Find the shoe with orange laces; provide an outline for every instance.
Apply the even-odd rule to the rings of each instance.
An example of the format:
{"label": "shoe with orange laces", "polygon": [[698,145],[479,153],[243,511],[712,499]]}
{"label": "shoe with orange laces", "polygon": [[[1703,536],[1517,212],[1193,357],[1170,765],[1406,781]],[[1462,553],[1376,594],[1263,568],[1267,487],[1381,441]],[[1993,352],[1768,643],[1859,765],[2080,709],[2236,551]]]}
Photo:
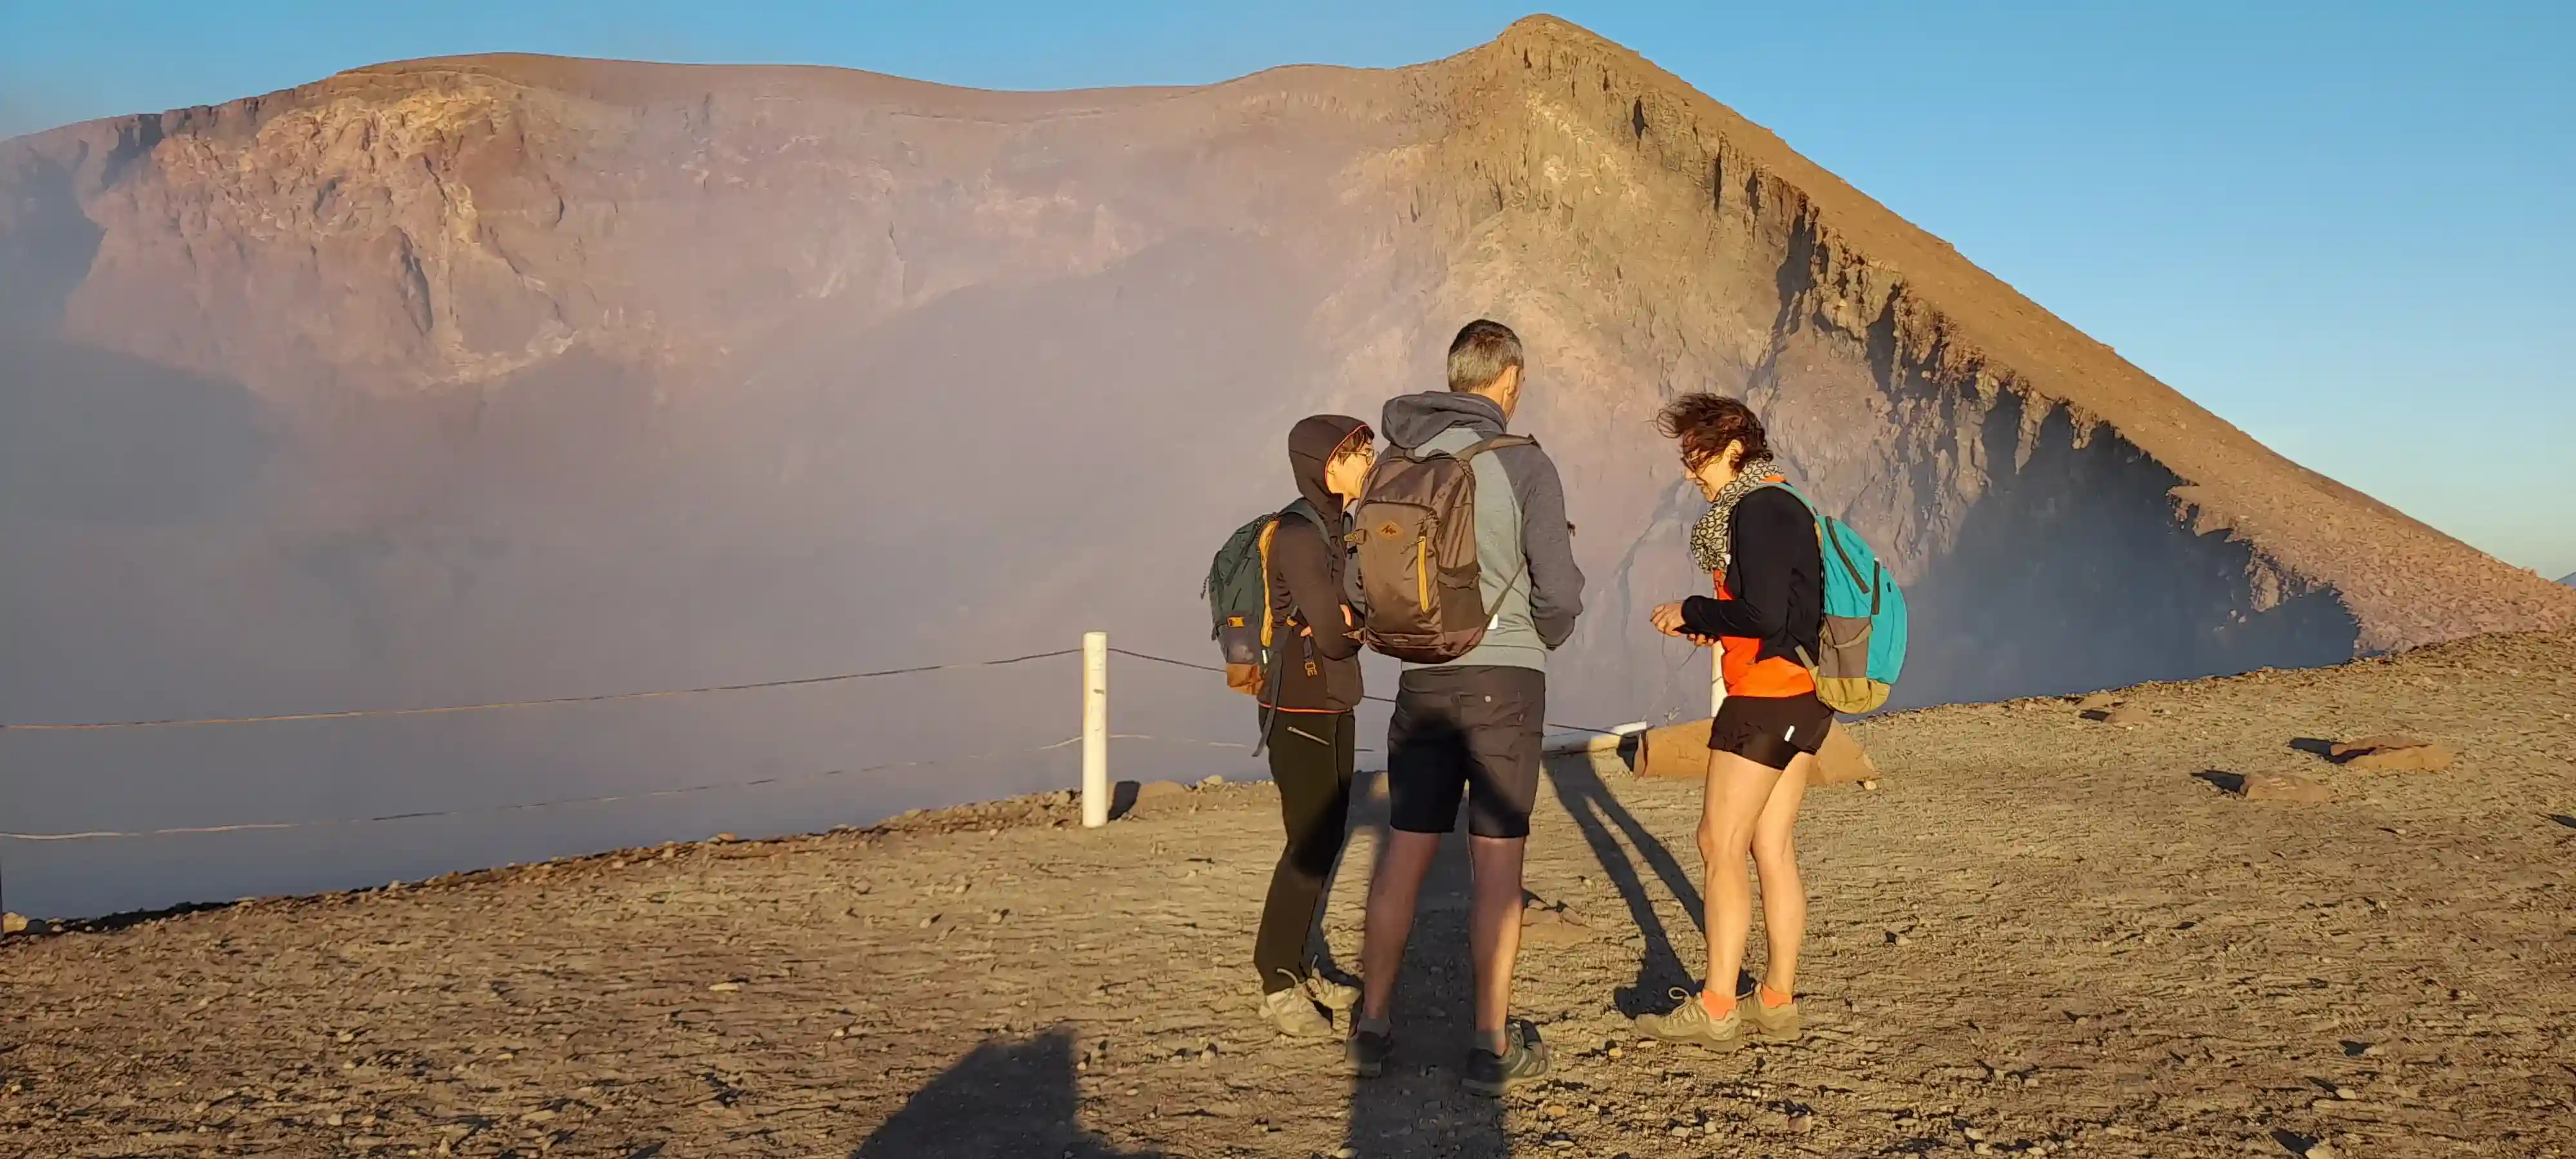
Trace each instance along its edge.
{"label": "shoe with orange laces", "polygon": [[1744,1020],[1750,1024],[1750,1029],[1765,1038],[1789,1041],[1797,1039],[1801,1032],[1801,1018],[1793,995],[1781,993],[1765,984],[1758,986],[1754,994],[1740,997],[1737,1004]]}
{"label": "shoe with orange laces", "polygon": [[1665,1041],[1692,1043],[1718,1050],[1731,1050],[1741,1045],[1748,1035],[1748,1025],[1743,1015],[1741,1003],[1732,1004],[1723,1015],[1711,1015],[1701,995],[1675,989],[1670,994],[1682,1003],[1678,1008],[1666,1014],[1641,1016],[1635,1023],[1646,1034]]}

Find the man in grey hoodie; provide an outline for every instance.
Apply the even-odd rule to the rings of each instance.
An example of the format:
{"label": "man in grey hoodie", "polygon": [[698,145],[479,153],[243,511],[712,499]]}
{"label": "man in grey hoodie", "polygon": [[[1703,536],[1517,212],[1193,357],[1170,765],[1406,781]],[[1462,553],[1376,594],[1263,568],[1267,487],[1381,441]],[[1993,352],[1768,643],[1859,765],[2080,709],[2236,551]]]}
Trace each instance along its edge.
{"label": "man in grey hoodie", "polygon": [[[1469,941],[1475,973],[1474,1037],[1463,1085],[1489,1098],[1548,1072],[1547,1052],[1506,1025],[1521,924],[1523,853],[1539,778],[1546,695],[1546,656],[1570,637],[1581,608],[1582,575],[1574,560],[1561,480],[1553,463],[1536,444],[1498,448],[1475,458],[1475,538],[1483,604],[1493,615],[1479,645],[1453,662],[1434,665],[1404,664],[1389,733],[1388,783],[1392,831],[1368,897],[1363,952],[1364,1002],[1348,1049],[1362,1076],[1379,1074],[1391,1050],[1391,1000],[1421,890],[1442,836],[1454,829],[1462,798],[1468,810],[1473,888]],[[1458,451],[1504,432],[1521,396],[1523,355],[1517,335],[1499,323],[1481,319],[1461,329],[1448,352],[1449,391],[1402,396],[1386,403],[1381,429],[1398,451]]]}

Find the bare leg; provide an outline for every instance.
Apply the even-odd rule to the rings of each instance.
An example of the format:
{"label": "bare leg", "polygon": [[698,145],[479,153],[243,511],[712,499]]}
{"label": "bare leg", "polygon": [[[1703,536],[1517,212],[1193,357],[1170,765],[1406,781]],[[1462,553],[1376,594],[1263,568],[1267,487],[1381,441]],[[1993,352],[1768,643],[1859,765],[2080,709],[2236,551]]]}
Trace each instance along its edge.
{"label": "bare leg", "polygon": [[1496,1040],[1503,1031],[1509,1010],[1515,964],[1522,923],[1525,838],[1493,838],[1470,837],[1472,888],[1470,943],[1475,978],[1474,1027],[1483,1042]]}
{"label": "bare leg", "polygon": [[1807,899],[1796,862],[1793,832],[1805,788],[1817,762],[1813,756],[1800,755],[1778,779],[1756,819],[1751,855],[1760,883],[1768,949],[1763,983],[1781,995],[1793,995],[1798,957],[1807,923]]}
{"label": "bare leg", "polygon": [[1706,932],[1709,967],[1705,988],[1732,1001],[1750,931],[1752,903],[1747,861],[1759,817],[1782,773],[1731,753],[1711,751],[1704,797],[1704,811],[1697,835],[1707,877],[1705,892],[1707,912]]}
{"label": "bare leg", "polygon": [[1361,955],[1363,997],[1360,1015],[1373,1019],[1388,1019],[1394,990],[1413,923],[1420,891],[1432,866],[1441,836],[1389,829],[1386,844],[1372,878],[1366,904]]}

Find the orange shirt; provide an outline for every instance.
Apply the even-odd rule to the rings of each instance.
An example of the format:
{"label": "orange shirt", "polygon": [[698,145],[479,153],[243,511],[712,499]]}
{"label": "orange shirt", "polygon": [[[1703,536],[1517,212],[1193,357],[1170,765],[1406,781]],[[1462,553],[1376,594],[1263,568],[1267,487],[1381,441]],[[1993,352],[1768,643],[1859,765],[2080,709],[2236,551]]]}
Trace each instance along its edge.
{"label": "orange shirt", "polygon": [[[1729,696],[1766,697],[1792,697],[1816,692],[1816,686],[1810,672],[1792,657],[1775,656],[1767,659],[1757,659],[1762,643],[1756,637],[1720,637],[1722,681]],[[1731,600],[1722,574],[1712,574],[1715,598],[1723,601]]]}

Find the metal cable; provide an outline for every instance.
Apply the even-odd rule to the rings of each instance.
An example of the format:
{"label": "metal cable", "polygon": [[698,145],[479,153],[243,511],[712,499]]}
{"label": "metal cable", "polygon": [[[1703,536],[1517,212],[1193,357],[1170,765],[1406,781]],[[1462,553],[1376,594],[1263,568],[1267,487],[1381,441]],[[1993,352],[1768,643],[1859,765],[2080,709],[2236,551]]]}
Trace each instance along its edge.
{"label": "metal cable", "polygon": [[[498,813],[678,796],[721,790],[804,782],[897,769],[965,763],[1046,752],[1080,743],[1078,736],[1034,748],[922,761],[895,762],[791,777],[772,777],[644,791],[460,809],[404,812],[357,818],[174,827],[132,831],[104,830],[52,833],[0,832],[0,840],[35,842],[126,839],[369,824]],[[1068,648],[994,660],[921,666],[782,680],[664,690],[417,708],[360,710],[237,717],[140,720],[104,722],[0,724],[0,731],[45,731],[131,729],[429,715],[499,709],[582,704],[813,685],[957,669],[1001,666],[1078,654],[1081,648]],[[1134,659],[1221,675],[1222,668],[1112,646],[1108,651]],[[1242,743],[1128,733],[1111,735],[1111,740],[1142,740],[1244,750],[1253,747]],[[1609,735],[1616,730],[1548,722],[1545,727]],[[1368,700],[1392,704],[1391,697],[1369,696]]]}
{"label": "metal cable", "polygon": [[[1149,654],[1113,646],[1107,650],[1117,655],[1199,671],[1224,675],[1226,669]],[[1549,721],[1543,723],[1543,727],[1571,731],[1593,733],[1603,735],[1619,735],[1619,730]],[[1378,695],[1363,694],[1364,701],[1391,704],[1395,703],[1394,698]]]}
{"label": "metal cable", "polygon": [[160,719],[70,723],[0,723],[0,731],[64,731],[157,728],[431,715],[502,709],[583,704],[814,685],[969,668],[1000,666],[1077,654],[1082,650],[1077,647],[993,660],[921,666],[782,680],[688,688],[413,708],[352,710],[217,718]]}

